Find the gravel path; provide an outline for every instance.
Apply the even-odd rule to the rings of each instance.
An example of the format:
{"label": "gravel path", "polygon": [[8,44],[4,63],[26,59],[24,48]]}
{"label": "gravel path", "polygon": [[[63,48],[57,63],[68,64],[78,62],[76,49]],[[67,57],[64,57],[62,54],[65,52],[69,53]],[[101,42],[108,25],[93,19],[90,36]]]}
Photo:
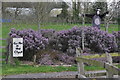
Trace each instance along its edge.
{"label": "gravel path", "polygon": [[[57,72],[43,73],[37,73],[25,74],[13,75],[3,76],[6,78],[60,78],[58,77],[62,78],[60,77],[67,78],[68,78],[68,75],[70,79],[71,77],[74,78],[75,78],[75,75],[77,75],[77,72],[73,71],[68,71],[66,72]],[[107,71],[104,70],[100,70],[102,71],[89,71],[85,72],[85,74],[96,73],[103,73]]]}
{"label": "gravel path", "polygon": [[13,75],[5,76],[2,78],[58,78],[68,76],[73,76],[74,79],[75,75],[77,75],[77,72],[74,72],[70,71],[68,72],[58,72],[44,73],[35,73],[27,74]]}
{"label": "gravel path", "polygon": [[[67,72],[57,72],[43,73],[36,73],[26,74],[12,75],[5,76],[2,78],[75,78],[75,76],[76,76],[78,72],[73,71],[69,71]],[[89,71],[85,72],[85,74],[96,73],[103,73],[107,71],[104,70],[100,70],[102,71]],[[106,76],[96,76],[96,78],[106,78]],[[115,75],[114,78],[118,78],[118,75]]]}

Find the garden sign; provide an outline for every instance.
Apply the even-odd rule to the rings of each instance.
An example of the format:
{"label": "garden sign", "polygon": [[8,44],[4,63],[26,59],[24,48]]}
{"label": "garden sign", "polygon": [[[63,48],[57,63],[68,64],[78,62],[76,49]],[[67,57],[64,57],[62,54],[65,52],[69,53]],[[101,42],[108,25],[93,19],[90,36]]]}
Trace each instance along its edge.
{"label": "garden sign", "polygon": [[23,57],[23,38],[13,38],[13,57]]}

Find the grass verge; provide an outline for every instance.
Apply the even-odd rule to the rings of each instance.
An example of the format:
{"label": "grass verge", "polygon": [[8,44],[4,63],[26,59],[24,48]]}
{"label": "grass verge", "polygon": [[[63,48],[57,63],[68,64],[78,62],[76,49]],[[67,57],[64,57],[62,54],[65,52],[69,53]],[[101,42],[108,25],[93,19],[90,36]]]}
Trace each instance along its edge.
{"label": "grass verge", "polygon": [[[3,65],[2,71],[1,75],[9,75],[20,74],[35,73],[40,73],[55,72],[70,71],[77,71],[77,66],[66,67],[62,66],[53,67],[51,66],[40,66],[38,67],[27,65],[11,66],[12,65]],[[85,70],[89,71],[98,70],[104,70],[104,68],[93,66],[85,66]]]}
{"label": "grass verge", "polygon": [[[14,28],[18,30],[29,29],[38,30],[38,28],[37,24],[25,24],[17,23],[19,24],[9,23],[3,23],[2,26],[2,36],[0,36],[0,38],[7,38],[8,36],[9,31],[10,33],[11,28]],[[61,30],[65,30],[70,29],[75,26],[77,26],[81,27],[83,25],[81,24],[67,24],[69,23],[63,24],[51,24],[47,23],[49,24],[41,24],[41,29],[48,29]],[[116,24],[110,24],[109,29],[108,27],[108,32],[112,33],[110,32],[114,31],[118,31],[118,25]],[[102,24],[101,27],[102,25],[101,29],[104,30],[105,30],[105,26],[104,28]],[[85,26],[91,26],[91,24],[85,24]]]}
{"label": "grass verge", "polygon": [[[20,74],[35,73],[42,73],[55,72],[70,71],[77,71],[77,66],[76,65],[68,67],[60,66],[55,67],[49,66],[39,66],[39,67],[27,65],[21,65],[13,66],[4,64],[2,69],[2,73],[0,73],[0,75],[4,75],[2,76],[9,75]],[[91,71],[104,70],[104,68],[97,66],[85,66],[85,70],[87,71]],[[120,68],[120,65],[117,65],[118,68]]]}

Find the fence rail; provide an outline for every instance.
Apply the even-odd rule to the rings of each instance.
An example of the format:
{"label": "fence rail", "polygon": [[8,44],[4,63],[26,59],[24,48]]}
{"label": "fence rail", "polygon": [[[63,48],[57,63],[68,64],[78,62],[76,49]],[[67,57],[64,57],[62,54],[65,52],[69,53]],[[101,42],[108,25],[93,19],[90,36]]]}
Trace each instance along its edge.
{"label": "fence rail", "polygon": [[83,52],[82,51],[80,48],[76,48],[76,60],[78,63],[77,62],[78,68],[78,76],[77,74],[78,78],[87,78],[85,76],[84,63],[86,63],[94,66],[98,66],[102,67],[106,69],[106,73],[108,78],[113,78],[114,75],[118,75],[119,76],[120,69],[115,66],[112,65],[112,58],[110,54],[106,53],[107,62],[102,62],[94,60],[83,58],[81,54],[79,54]]}

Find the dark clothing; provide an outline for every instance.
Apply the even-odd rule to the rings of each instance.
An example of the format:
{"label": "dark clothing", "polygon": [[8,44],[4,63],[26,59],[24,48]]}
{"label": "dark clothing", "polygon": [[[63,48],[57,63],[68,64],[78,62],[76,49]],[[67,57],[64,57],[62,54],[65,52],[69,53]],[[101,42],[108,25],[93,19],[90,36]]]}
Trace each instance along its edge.
{"label": "dark clothing", "polygon": [[107,13],[108,15],[108,11],[100,15],[95,14],[85,14],[86,18],[87,17],[93,18],[94,16],[95,15],[99,16],[101,19],[106,16]]}
{"label": "dark clothing", "polygon": [[92,25],[94,27],[98,27],[96,28],[100,29],[101,20],[99,16],[95,15],[93,16]]}
{"label": "dark clothing", "polygon": [[85,14],[86,17],[88,17],[92,18],[92,26],[95,27],[99,28],[100,30],[101,18],[102,20],[104,16],[105,17],[107,13],[108,15],[108,12],[106,12],[100,15],[94,14]]}

